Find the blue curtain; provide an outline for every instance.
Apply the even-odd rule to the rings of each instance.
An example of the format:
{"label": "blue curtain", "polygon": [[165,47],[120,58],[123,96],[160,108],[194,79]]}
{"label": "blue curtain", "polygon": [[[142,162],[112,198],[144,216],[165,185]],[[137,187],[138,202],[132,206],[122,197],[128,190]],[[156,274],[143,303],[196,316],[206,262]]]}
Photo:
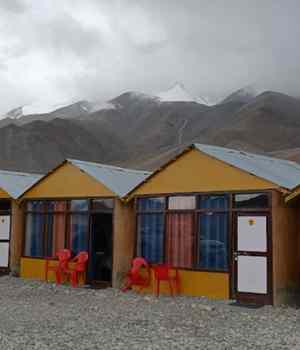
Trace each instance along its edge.
{"label": "blue curtain", "polygon": [[198,266],[202,268],[222,270],[228,270],[228,235],[228,222],[229,222],[227,213],[210,213],[208,214],[200,214],[200,222],[198,236]]}
{"label": "blue curtain", "polygon": [[33,257],[43,257],[43,246],[44,228],[44,224],[45,216],[42,214],[35,213],[37,214],[28,214],[27,217],[26,222],[25,245],[25,255]]}
{"label": "blue curtain", "polygon": [[163,255],[164,239],[164,216],[161,212],[156,214],[140,214],[138,217],[138,236],[137,255],[143,257],[150,263],[162,263],[164,254]]}
{"label": "blue curtain", "polygon": [[89,217],[87,213],[85,214],[74,214],[70,215],[70,237],[71,241],[70,243],[71,249],[74,254],[78,254],[81,251],[88,251],[88,245],[89,223]]}

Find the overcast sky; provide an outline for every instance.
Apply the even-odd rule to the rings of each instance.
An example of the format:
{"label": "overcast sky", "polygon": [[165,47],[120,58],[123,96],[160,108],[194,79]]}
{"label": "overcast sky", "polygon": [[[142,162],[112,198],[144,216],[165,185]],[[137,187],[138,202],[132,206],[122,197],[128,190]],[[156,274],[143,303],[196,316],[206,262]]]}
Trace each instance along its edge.
{"label": "overcast sky", "polygon": [[300,95],[300,0],[294,0],[106,0],[0,0],[0,112],[41,99],[56,100],[70,98],[84,98],[105,100],[127,90],[136,90],[153,93],[166,89],[176,81],[181,81],[192,94],[217,99],[238,88],[251,84],[292,94]]}

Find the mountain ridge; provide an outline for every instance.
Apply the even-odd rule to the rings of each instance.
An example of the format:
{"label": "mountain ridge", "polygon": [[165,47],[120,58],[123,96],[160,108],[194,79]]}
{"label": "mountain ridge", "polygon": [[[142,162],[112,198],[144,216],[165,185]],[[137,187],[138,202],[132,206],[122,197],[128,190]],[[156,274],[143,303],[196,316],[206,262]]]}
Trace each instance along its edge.
{"label": "mountain ridge", "polygon": [[0,168],[7,168],[8,170],[47,171],[65,158],[74,158],[149,170],[155,168],[184,147],[194,142],[216,145],[264,154],[272,154],[300,161],[300,100],[284,94],[271,91],[267,91],[245,99],[245,95],[238,90],[236,94],[232,94],[221,103],[210,106],[192,101],[176,101],[160,102],[156,96],[130,91],[113,98],[99,109],[86,111],[75,103],[50,113],[14,119],[0,119]]}

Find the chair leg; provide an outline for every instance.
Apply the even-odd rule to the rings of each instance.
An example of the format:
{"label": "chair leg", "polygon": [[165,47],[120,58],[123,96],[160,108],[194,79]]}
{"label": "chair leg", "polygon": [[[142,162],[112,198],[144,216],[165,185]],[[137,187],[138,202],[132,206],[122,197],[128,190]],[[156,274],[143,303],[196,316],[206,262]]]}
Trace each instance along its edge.
{"label": "chair leg", "polygon": [[156,296],[159,297],[160,291],[160,281],[161,280],[157,279],[157,287]]}
{"label": "chair leg", "polygon": [[77,273],[76,271],[72,271],[70,278],[71,279],[71,283],[72,287],[75,287],[73,288],[77,287],[78,283]]}
{"label": "chair leg", "polygon": [[171,280],[167,281],[169,282],[169,285],[171,296],[174,297],[173,289],[172,285],[172,281]]}
{"label": "chair leg", "polygon": [[62,283],[62,281],[61,272],[57,270],[55,273],[56,277],[56,284],[58,285]]}

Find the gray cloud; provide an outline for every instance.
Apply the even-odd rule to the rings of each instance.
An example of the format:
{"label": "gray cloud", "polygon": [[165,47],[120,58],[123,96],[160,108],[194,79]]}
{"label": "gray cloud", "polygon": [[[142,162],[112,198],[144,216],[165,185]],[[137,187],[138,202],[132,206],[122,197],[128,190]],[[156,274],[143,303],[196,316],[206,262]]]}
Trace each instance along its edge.
{"label": "gray cloud", "polygon": [[26,7],[25,3],[21,0],[0,0],[0,10],[16,13],[20,13],[25,11]]}
{"label": "gray cloud", "polygon": [[0,79],[3,83],[0,89],[0,112],[13,107],[45,97],[55,99],[70,97],[106,99],[127,90],[139,90],[152,93],[165,89],[178,80],[183,82],[194,95],[202,95],[215,99],[220,98],[234,90],[252,83],[264,88],[300,95],[298,79],[300,71],[300,49],[297,44],[300,33],[300,4],[298,0],[259,0],[248,1],[238,0],[192,0],[186,1],[164,0],[102,0],[66,0],[62,2],[58,0],[35,1],[29,0],[0,0]]}

